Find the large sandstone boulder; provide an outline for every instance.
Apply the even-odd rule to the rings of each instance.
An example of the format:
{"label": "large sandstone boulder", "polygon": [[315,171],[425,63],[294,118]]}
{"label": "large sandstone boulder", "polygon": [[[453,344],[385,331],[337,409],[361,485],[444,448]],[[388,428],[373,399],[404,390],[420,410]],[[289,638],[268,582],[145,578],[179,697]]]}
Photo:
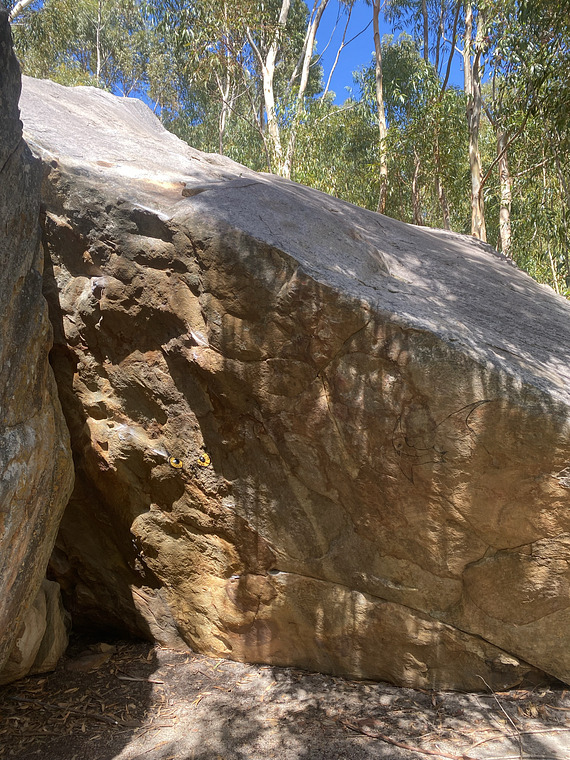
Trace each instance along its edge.
{"label": "large sandstone boulder", "polygon": [[202,652],[424,687],[482,688],[481,677],[495,688],[516,684],[535,667],[570,682],[570,404],[570,305],[513,267],[486,245],[459,235],[408,226],[275,177],[254,173],[221,157],[198,153],[164,130],[143,104],[88,88],[67,89],[49,82],[26,80],[22,102],[26,137],[44,163],[45,239],[53,267],[46,273],[56,334],[54,361],[77,461],[77,485],[62,525],[51,568],[65,590],[76,620],[131,630],[176,644],[181,639]]}
{"label": "large sandstone boulder", "polygon": [[27,619],[45,617],[34,628],[46,628],[46,605],[40,587],[55,539],[60,518],[71,492],[73,473],[69,440],[48,358],[52,335],[42,288],[43,255],[40,246],[39,208],[40,204],[41,165],[32,156],[22,138],[22,127],[19,117],[20,71],[12,51],[7,12],[0,10],[0,373],[0,682],[10,678],[1,672],[11,653],[20,661],[23,630],[29,630]]}

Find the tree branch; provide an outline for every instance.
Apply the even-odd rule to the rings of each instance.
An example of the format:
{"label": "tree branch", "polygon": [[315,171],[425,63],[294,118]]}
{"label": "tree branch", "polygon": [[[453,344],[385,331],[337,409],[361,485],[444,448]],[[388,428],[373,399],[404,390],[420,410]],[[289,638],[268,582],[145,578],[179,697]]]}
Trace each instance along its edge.
{"label": "tree branch", "polygon": [[438,101],[441,101],[449,80],[453,56],[456,50],[457,26],[461,4],[461,0],[457,0],[452,33],[452,39],[450,43],[450,51],[444,81],[442,85]]}
{"label": "tree branch", "polygon": [[9,21],[11,22],[19,15],[34,1],[32,0],[19,0],[19,2],[14,6],[9,15]]}
{"label": "tree branch", "polygon": [[520,172],[514,175],[512,175],[512,179],[517,179],[536,170],[536,169],[540,168],[549,163],[551,159],[547,158],[539,163]]}
{"label": "tree branch", "polygon": [[[289,81],[289,90],[293,85],[295,80],[299,74],[303,62],[305,57],[305,54],[309,38],[312,20],[317,4],[318,0],[314,0],[313,8],[309,16],[309,21],[306,32],[302,49],[295,65]],[[336,28],[336,23],[331,35],[331,40]]]}
{"label": "tree branch", "polygon": [[340,55],[342,51],[345,46],[345,39],[352,12],[352,6],[349,11],[345,26],[343,33],[342,39],[337,51],[334,63],[330,70],[328,79],[324,90],[321,96],[320,100],[322,101],[325,97],[328,91],[332,77],[337,66]]}
{"label": "tree branch", "polygon": [[351,110],[361,104],[357,102],[352,102],[348,106],[344,106],[334,111],[332,111],[317,119],[315,123],[319,123],[333,116],[335,116],[345,111]]}
{"label": "tree branch", "polygon": [[260,51],[255,42],[252,35],[249,27],[246,27],[246,35],[249,43],[256,56],[261,67],[263,68],[264,64],[264,61]]}
{"label": "tree branch", "polygon": [[[513,142],[520,137],[531,114],[530,107],[532,104],[532,97],[527,105],[522,123],[518,130],[514,134],[505,144],[503,148],[493,161],[484,176],[481,182],[481,191],[488,180],[494,168],[503,157]],[[544,82],[545,76],[539,86],[540,87]],[[536,91],[535,89],[534,95],[536,95]]]}

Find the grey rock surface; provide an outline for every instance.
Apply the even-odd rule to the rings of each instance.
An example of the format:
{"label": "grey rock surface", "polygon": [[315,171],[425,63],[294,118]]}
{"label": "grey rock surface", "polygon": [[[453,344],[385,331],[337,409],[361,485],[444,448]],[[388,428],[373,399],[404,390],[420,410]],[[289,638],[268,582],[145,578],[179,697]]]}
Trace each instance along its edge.
{"label": "grey rock surface", "polygon": [[60,531],[54,568],[76,618],[172,640],[178,636],[201,652],[423,687],[479,689],[481,676],[495,688],[513,685],[536,668],[570,681],[570,650],[565,639],[570,621],[569,412],[570,304],[526,276],[486,245],[460,235],[406,225],[275,177],[254,173],[222,157],[199,153],[166,132],[143,104],[89,88],[72,88],[26,79],[21,105],[27,140],[44,163],[45,241],[52,261],[47,279],[56,344],[53,360],[78,462],[77,486]]}
{"label": "grey rock surface", "polygon": [[0,231],[0,312],[2,319],[0,344],[0,672],[10,655],[25,619],[39,591],[64,508],[71,492],[73,473],[69,440],[48,358],[52,338],[46,303],[42,295],[43,256],[40,246],[40,197],[41,165],[31,154],[23,140],[18,111],[20,76],[18,64],[12,51],[10,29],[5,11],[0,11]]}

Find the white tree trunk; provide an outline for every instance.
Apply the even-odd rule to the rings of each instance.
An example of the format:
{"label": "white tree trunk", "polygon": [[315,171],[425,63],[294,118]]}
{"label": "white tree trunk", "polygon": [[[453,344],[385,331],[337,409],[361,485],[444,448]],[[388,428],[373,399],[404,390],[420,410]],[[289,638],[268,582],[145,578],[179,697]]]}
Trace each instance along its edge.
{"label": "white tree trunk", "polygon": [[486,241],[486,232],[482,186],[482,172],[479,145],[479,135],[482,106],[480,61],[483,47],[484,25],[481,10],[479,14],[475,46],[472,42],[473,20],[473,9],[471,3],[467,3],[465,13],[465,35],[463,56],[464,60],[464,73],[465,91],[467,99],[466,113],[469,137],[469,156],[471,179],[471,197],[472,219],[471,232],[474,237]]}
{"label": "white tree trunk", "polygon": [[418,153],[414,150],[414,171],[412,181],[412,197],[413,219],[413,223],[416,225],[422,225],[423,219],[422,220],[421,202],[418,179],[421,167],[421,161]]}
{"label": "white tree trunk", "polygon": [[497,153],[499,158],[498,167],[500,182],[501,194],[499,218],[501,247],[502,254],[511,257],[511,245],[512,241],[511,230],[512,183],[508,163],[508,158],[506,146],[506,134],[500,127],[497,132]]}
{"label": "white tree trunk", "polygon": [[279,16],[271,44],[264,59],[256,45],[251,34],[248,29],[248,39],[258,59],[260,65],[262,76],[263,94],[267,125],[267,135],[269,143],[272,171],[279,170],[283,165],[283,153],[280,130],[275,107],[274,82],[275,68],[280,41],[286,26],[291,0],[282,0]]}
{"label": "white tree trunk", "polygon": [[101,58],[100,35],[102,27],[102,0],[99,0],[98,5],[96,28],[96,80],[97,84],[100,84],[101,65]]}
{"label": "white tree trunk", "polygon": [[447,195],[441,177],[441,166],[439,146],[439,138],[436,134],[434,145],[434,160],[436,172],[435,179],[435,188],[442,214],[443,228],[447,230],[451,230],[450,211]]}
{"label": "white tree trunk", "polygon": [[290,179],[294,151],[299,122],[304,109],[304,97],[308,82],[311,62],[317,30],[319,26],[322,16],[328,4],[329,0],[321,0],[314,14],[310,19],[307,31],[305,48],[301,72],[301,78],[298,91],[296,98],[295,115],[291,126],[285,159],[280,169],[279,174]]}
{"label": "white tree trunk", "polygon": [[9,21],[11,22],[19,15],[34,1],[32,0],[20,0],[12,9],[9,15]]}
{"label": "white tree trunk", "polygon": [[380,156],[379,167],[380,191],[379,190],[378,213],[385,213],[388,179],[388,170],[386,148],[387,125],[386,121],[383,97],[383,87],[382,54],[379,26],[380,0],[373,0],[373,23],[375,54],[375,88],[378,116]]}
{"label": "white tree trunk", "polygon": [[426,62],[429,62],[429,24],[428,15],[427,0],[422,0],[422,8],[423,30],[423,57]]}

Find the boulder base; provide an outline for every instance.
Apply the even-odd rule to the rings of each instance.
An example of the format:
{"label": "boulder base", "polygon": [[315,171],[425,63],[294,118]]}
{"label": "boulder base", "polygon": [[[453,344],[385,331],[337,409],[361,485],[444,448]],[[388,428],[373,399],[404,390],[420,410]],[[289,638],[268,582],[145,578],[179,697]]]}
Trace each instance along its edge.
{"label": "boulder base", "polygon": [[0,674],[0,684],[9,683],[29,675],[49,672],[55,669],[57,663],[67,648],[70,625],[70,617],[63,607],[59,584],[44,579],[35,600],[24,616],[13,648],[3,670]]}
{"label": "boulder base", "polygon": [[26,80],[22,105],[27,139],[44,163],[44,240],[50,259],[45,278],[55,332],[54,363],[77,463],[77,485],[62,525],[52,568],[78,621],[112,626],[226,657],[293,666],[426,688],[479,689],[482,677],[494,688],[506,688],[542,670],[570,682],[570,597],[569,423],[570,305],[548,289],[538,285],[487,246],[467,237],[405,225],[286,181],[255,173],[221,157],[199,153],[166,132],[143,104],[89,88],[66,89],[52,83]]}

